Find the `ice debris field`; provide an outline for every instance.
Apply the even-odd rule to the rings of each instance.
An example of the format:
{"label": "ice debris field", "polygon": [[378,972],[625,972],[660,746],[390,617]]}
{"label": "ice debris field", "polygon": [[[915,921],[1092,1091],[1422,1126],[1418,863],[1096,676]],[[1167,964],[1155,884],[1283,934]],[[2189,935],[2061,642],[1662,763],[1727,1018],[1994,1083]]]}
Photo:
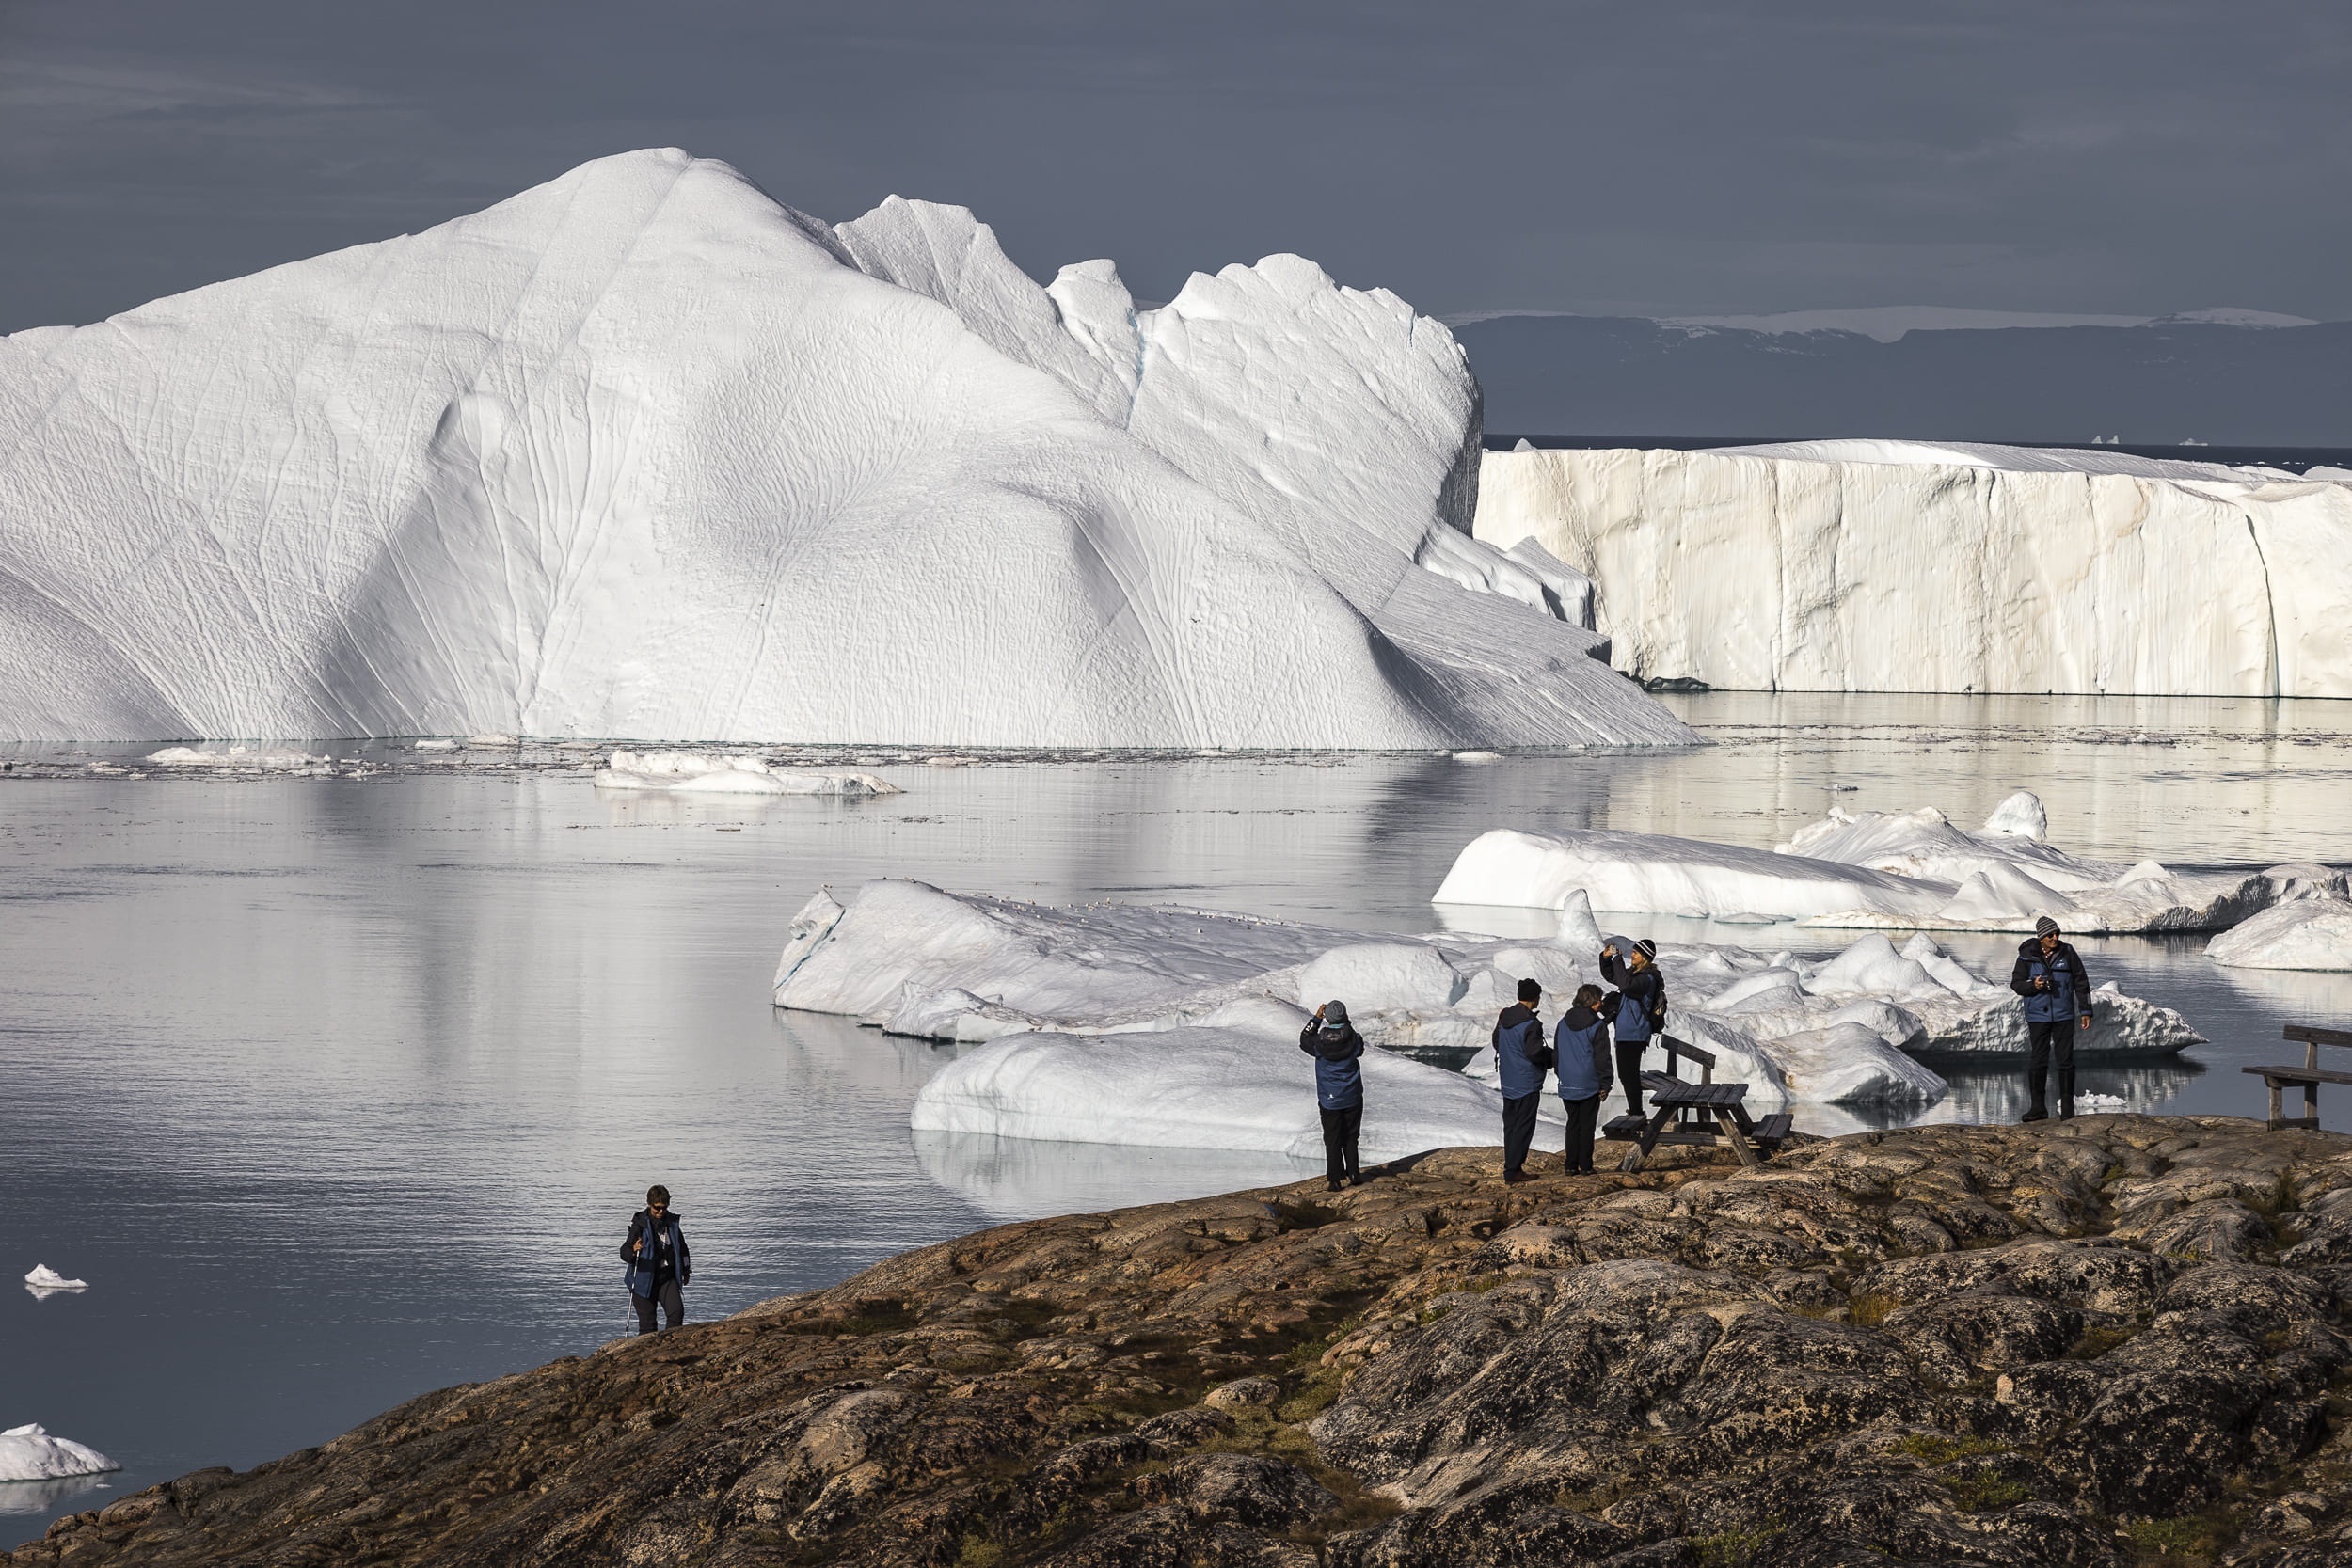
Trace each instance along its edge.
{"label": "ice debris field", "polygon": [[[776,1006],[849,1016],[893,1033],[973,1046],[924,1085],[912,1117],[917,1130],[1298,1153],[1317,1146],[1311,1061],[1295,1048],[1313,1006],[1338,996],[1381,1060],[1367,1090],[1364,1146],[1389,1151],[1500,1141],[1501,1100],[1490,1084],[1489,1030],[1523,976],[1544,985],[1549,1018],[1580,983],[1597,980],[1601,932],[1581,894],[1565,900],[1558,937],[1538,942],[1460,934],[1381,936],[1214,911],[1110,902],[1063,909],[946,892],[914,880],[875,879],[840,900],[822,890],[795,916],[773,982]],[[1747,1082],[1752,1110],[1805,1105],[1807,1131],[1842,1131],[1860,1124],[1839,1106],[1893,1106],[1922,1115],[1947,1095],[1936,1059],[2023,1053],[2027,1039],[2021,1001],[1914,933],[1900,949],[1876,932],[1825,961],[1716,944],[1662,944],[1658,957],[1673,1000],[1670,1031],[1717,1053],[1716,1079]],[[2077,1051],[2083,1060],[2172,1053],[2202,1039],[2181,1015],[2106,986],[2092,992],[2093,1028]],[[1468,1058],[1464,1073],[1407,1058],[1415,1053]]]}
{"label": "ice debris field", "polygon": [[[163,299],[87,327],[40,327],[0,339],[0,740],[417,735],[1006,747],[1655,746],[1692,743],[1692,732],[1607,665],[1587,580],[1532,543],[1504,551],[1470,536],[1480,462],[1479,391],[1451,334],[1386,291],[1345,289],[1295,255],[1193,276],[1166,306],[1139,309],[1109,261],[1083,261],[1036,284],[967,209],[893,199],[835,226],[778,204],[726,165],[663,149],[600,159],[472,216]],[[173,756],[155,767],[310,767],[290,759]]]}
{"label": "ice debris field", "polygon": [[1485,455],[1474,530],[1478,539],[1505,549],[1532,544],[1597,582],[1597,629],[1611,638],[1617,666],[1644,678],[1683,677],[1731,689],[2352,697],[2352,470],[2316,467],[2304,473],[2098,451],[1888,440],[1836,440],[1705,450],[1530,450]]}
{"label": "ice debris field", "polygon": [[661,791],[682,793],[826,796],[866,798],[898,794],[904,791],[872,773],[798,768],[770,763],[756,754],[723,754],[673,751],[636,752],[616,750],[608,767],[596,773],[592,783],[600,789]]}
{"label": "ice debris field", "polygon": [[107,1473],[121,1468],[103,1453],[79,1443],[51,1435],[37,1422],[0,1431],[0,1481],[31,1481]]}
{"label": "ice debris field", "polygon": [[2079,859],[2048,843],[2045,809],[2034,794],[2020,790],[2002,802],[1978,831],[1962,830],[1932,806],[1905,813],[1832,813],[1772,850],[1600,829],[1538,833],[1490,830],[1463,849],[1434,897],[1438,905],[1556,910],[1578,898],[1604,910],[1695,916],[1738,924],[1792,920],[1806,927],[2029,932],[2044,914],[2073,932],[2089,934],[2218,930],[2273,907],[2318,899],[2344,910],[2348,882],[2343,869],[2300,862],[2249,873],[2177,873],[2152,860],[2126,864]]}

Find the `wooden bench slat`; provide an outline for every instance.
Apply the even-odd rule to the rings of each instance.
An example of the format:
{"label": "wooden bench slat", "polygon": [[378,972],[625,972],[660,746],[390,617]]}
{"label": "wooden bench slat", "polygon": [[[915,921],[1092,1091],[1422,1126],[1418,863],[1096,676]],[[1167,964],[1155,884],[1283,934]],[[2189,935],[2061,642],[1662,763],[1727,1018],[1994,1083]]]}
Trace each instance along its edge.
{"label": "wooden bench slat", "polygon": [[2317,1026],[2290,1024],[2282,1029],[2282,1037],[2305,1043],[2352,1048],[2352,1031],[2334,1029]]}
{"label": "wooden bench slat", "polygon": [[2245,1073],[2294,1084],[2311,1084],[2325,1083],[2352,1085],[2352,1072],[2295,1067],[2247,1067],[2240,1069]]}

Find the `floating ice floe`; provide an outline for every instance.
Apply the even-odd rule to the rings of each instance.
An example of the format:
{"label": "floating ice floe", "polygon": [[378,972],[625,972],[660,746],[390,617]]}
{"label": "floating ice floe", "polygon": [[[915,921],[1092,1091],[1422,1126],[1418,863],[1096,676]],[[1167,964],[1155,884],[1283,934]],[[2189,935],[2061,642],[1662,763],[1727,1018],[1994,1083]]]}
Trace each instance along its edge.
{"label": "floating ice floe", "polygon": [[638,752],[615,751],[608,767],[595,775],[593,786],[603,789],[694,793],[826,796],[866,798],[900,794],[900,788],[869,772],[801,768],[771,764],[757,756],[672,751]]}
{"label": "floating ice floe", "polygon": [[32,1481],[117,1471],[121,1467],[104,1455],[82,1444],[50,1435],[38,1422],[0,1431],[0,1481]]}
{"label": "floating ice floe", "polygon": [[2218,963],[2246,968],[2314,971],[2352,971],[2352,903],[2330,899],[2306,899],[2273,907],[2210,939],[2204,953]]}
{"label": "floating ice floe", "polygon": [[2141,457],[2117,452],[1886,440],[1837,440],[1705,451],[1545,450],[1485,454],[1475,524],[1477,538],[1503,548],[1532,542],[1598,583],[1597,628],[1612,637],[1616,664],[1641,677],[1692,676],[1717,689],[2352,697],[2352,476]]}
{"label": "floating ice floe", "polygon": [[24,1277],[26,1289],[38,1298],[59,1292],[82,1291],[87,1289],[87,1281],[76,1278],[69,1278],[41,1263],[38,1263]]}
{"label": "floating ice floe", "polygon": [[2000,803],[1982,829],[1967,832],[1931,806],[1908,813],[1848,813],[1838,808],[1772,852],[1690,839],[1592,829],[1538,834],[1493,829],[1464,847],[1434,898],[1438,904],[1550,909],[1579,892],[1600,909],[1707,917],[1739,923],[1768,915],[1817,927],[2027,931],[2045,914],[2076,934],[2216,930],[2283,901],[2346,896],[2345,873],[2325,865],[2292,863],[2256,873],[2178,874],[2151,860],[2129,865],[2076,858],[2045,842],[2046,817],[2039,798],[2021,790]]}
{"label": "floating ice floe", "polygon": [[[940,1070],[920,1089],[910,1121],[916,1132],[992,1134],[1050,1141],[1276,1152],[1295,1157],[1320,1156],[1322,1149],[1313,1060],[1296,1048],[1296,1030],[1181,1027],[1162,1032],[1086,1035],[1027,1033],[970,1052]],[[1498,1142],[1502,1103],[1496,1090],[1457,1073],[1375,1049],[1365,1053],[1361,1151],[1375,1160],[1431,1148]],[[1536,1147],[1559,1149],[1565,1137],[1555,1100],[1542,1107]]]}
{"label": "floating ice floe", "polygon": [[1193,275],[1168,304],[1140,309],[1108,261],[1081,261],[1039,285],[968,210],[896,198],[838,226],[780,205],[728,166],[666,148],[599,159],[473,215],[154,302],[90,326],[33,328],[0,341],[0,739],[246,734],[628,736],[659,740],[1185,749],[1693,745],[1697,736],[1606,663],[1586,578],[1532,546],[1505,552],[1470,536],[1481,443],[1479,389],[1452,334],[1387,291],[1348,289],[1295,255]]}
{"label": "floating ice floe", "polygon": [[167,747],[146,756],[145,761],[167,767],[202,767],[230,769],[244,768],[262,769],[314,768],[331,765],[330,757],[309,754],[294,748],[253,747],[239,744],[215,751],[180,745]]}
{"label": "floating ice floe", "polygon": [[[1089,1084],[1106,1096],[1089,1113],[1125,1136],[1152,1137],[1136,1119],[1165,1118],[1168,1143],[1197,1143],[1196,1111],[1228,1129],[1203,1147],[1289,1151],[1292,1105],[1226,1110],[1225,1084],[1272,1097],[1311,1063],[1295,1045],[1312,1006],[1338,997],[1370,1045],[1397,1052],[1460,1053],[1466,1078],[1492,1093],[1491,1027],[1523,977],[1542,984],[1550,1021],[1581,983],[1597,980],[1601,935],[1581,895],[1571,896],[1558,940],[1538,942],[1454,933],[1403,938],[1159,906],[1104,904],[1064,909],[948,893],[916,881],[881,879],[841,901],[822,890],[796,915],[773,984],[777,1006],[850,1016],[896,1034],[971,1044],[995,1042],[967,1060],[1050,1036],[1050,1044],[1004,1060],[1006,1071],[957,1064],[955,1120],[917,1123],[944,1131],[1048,1136],[1022,1129],[1079,1127]],[[1827,961],[1723,945],[1661,945],[1658,958],[1674,1000],[1670,1032],[1716,1054],[1715,1080],[1748,1083],[1750,1109],[1768,1112],[1791,1102],[1915,1107],[1940,1101],[1947,1085],[1930,1065],[1936,1057],[2023,1054],[2028,1038],[2020,997],[1970,973],[1921,933],[1899,949],[1875,932]],[[2179,1014],[2122,993],[2110,983],[2092,993],[2093,1028],[2076,1045],[2083,1059],[2171,1053],[2202,1038]],[[1242,1073],[1234,1053],[1255,1051],[1264,1059]]]}

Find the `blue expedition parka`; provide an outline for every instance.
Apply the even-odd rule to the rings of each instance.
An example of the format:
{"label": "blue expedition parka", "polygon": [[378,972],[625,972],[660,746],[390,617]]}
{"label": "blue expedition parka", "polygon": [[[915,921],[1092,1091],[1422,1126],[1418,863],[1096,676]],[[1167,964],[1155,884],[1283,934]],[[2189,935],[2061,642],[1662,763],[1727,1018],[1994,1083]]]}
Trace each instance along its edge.
{"label": "blue expedition parka", "polygon": [[1365,1044],[1351,1025],[1336,1040],[1324,1036],[1319,1024],[1311,1024],[1301,1032],[1299,1050],[1315,1057],[1318,1103],[1323,1110],[1341,1110],[1360,1106],[1363,1098],[1360,1061]]}

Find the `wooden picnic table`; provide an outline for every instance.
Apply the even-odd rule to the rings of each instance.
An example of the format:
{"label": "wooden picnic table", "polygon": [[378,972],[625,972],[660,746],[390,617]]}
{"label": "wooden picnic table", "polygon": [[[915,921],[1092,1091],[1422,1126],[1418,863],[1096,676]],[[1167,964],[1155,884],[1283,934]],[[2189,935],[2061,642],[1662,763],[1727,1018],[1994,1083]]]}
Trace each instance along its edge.
{"label": "wooden picnic table", "polygon": [[[1784,1111],[1753,1120],[1744,1106],[1747,1085],[1711,1082],[1715,1055],[1674,1037],[1661,1036],[1658,1041],[1666,1049],[1669,1071],[1644,1071],[1640,1084],[1653,1109],[1646,1117],[1629,1113],[1615,1117],[1603,1130],[1604,1138],[1636,1143],[1621,1162],[1620,1170],[1637,1171],[1661,1143],[1712,1146],[1720,1135],[1743,1165],[1756,1165],[1759,1150],[1768,1155],[1776,1152],[1792,1131],[1792,1117]],[[1677,1059],[1688,1059],[1700,1066],[1701,1079],[1695,1083],[1681,1079],[1671,1070]]]}

